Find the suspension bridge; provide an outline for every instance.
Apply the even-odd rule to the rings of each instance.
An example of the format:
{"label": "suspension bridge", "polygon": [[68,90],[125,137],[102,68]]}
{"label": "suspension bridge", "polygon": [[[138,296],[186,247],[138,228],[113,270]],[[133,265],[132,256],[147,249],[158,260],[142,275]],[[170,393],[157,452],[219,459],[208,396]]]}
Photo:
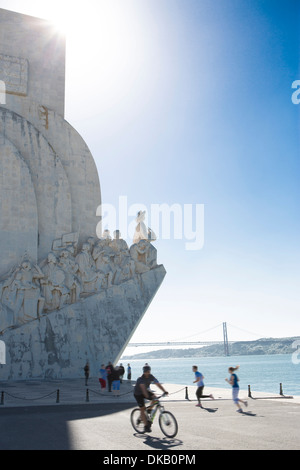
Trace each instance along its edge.
{"label": "suspension bridge", "polygon": [[[224,348],[224,355],[229,357],[229,344],[236,342],[236,341],[228,341],[228,335],[227,322],[223,322],[223,323],[213,327],[208,330],[192,335],[193,336],[197,336],[207,332],[208,331],[218,328],[222,325],[222,330],[223,332],[222,339],[218,341],[207,341],[203,340],[199,341],[188,341],[183,339],[181,340],[170,341],[160,342],[153,342],[133,343],[129,343],[127,347],[144,347],[153,346],[157,347],[168,346],[172,347],[179,346],[206,346],[210,345],[223,344]],[[258,335],[254,333],[246,332],[258,337]],[[239,328],[235,327],[240,330],[245,331]]]}

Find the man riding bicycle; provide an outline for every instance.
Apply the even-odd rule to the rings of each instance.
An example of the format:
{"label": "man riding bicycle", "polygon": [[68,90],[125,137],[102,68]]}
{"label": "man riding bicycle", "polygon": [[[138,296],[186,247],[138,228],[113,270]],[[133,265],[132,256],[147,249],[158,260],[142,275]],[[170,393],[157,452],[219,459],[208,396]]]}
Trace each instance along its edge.
{"label": "man riding bicycle", "polygon": [[156,397],[154,393],[149,389],[151,382],[158,386],[165,394],[169,394],[168,393],[155,377],[151,373],[151,367],[147,365],[143,367],[143,375],[137,379],[136,384],[134,390],[134,396],[140,408],[141,418],[143,422],[145,427],[143,432],[151,432],[151,423],[148,422],[147,417],[145,412],[146,408],[145,403],[145,398],[152,401],[149,406],[150,408],[154,405]]}

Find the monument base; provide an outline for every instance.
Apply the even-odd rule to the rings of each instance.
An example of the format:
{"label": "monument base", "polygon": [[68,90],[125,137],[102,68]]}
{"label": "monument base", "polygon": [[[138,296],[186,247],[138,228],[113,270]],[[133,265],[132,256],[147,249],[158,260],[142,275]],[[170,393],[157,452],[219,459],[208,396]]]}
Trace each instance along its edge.
{"label": "monument base", "polygon": [[119,285],[115,285],[96,294],[59,310],[43,315],[38,319],[32,321],[4,332],[0,339],[5,343],[6,355],[6,364],[0,366],[0,380],[16,380],[56,378],[74,378],[83,377],[85,363],[89,361],[91,377],[97,375],[101,364],[116,363],[120,357],[145,313],[162,282],[166,273],[164,266],[160,265],[142,274],[138,274],[133,278]]}

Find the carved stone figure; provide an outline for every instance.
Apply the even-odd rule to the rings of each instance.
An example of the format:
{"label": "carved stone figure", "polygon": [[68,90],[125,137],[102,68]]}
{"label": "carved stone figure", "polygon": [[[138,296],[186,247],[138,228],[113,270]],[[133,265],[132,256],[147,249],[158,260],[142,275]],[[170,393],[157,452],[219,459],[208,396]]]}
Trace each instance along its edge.
{"label": "carved stone figure", "polygon": [[128,252],[129,250],[128,246],[125,240],[121,238],[121,234],[119,230],[115,230],[117,231],[114,231],[114,239],[111,241],[110,241],[109,245],[115,253],[116,252]]}
{"label": "carved stone figure", "polygon": [[135,274],[135,264],[134,260],[130,256],[129,250],[120,251],[116,253],[114,259],[114,263],[116,267],[116,272],[114,282],[114,284],[119,284],[133,278]]}
{"label": "carved stone figure", "polygon": [[136,273],[140,274],[144,272],[148,271],[157,265],[156,256],[156,249],[152,246],[150,242],[146,240],[141,240],[136,244],[132,245],[130,249],[130,254],[133,259],[135,263],[135,269]]}
{"label": "carved stone figure", "polygon": [[145,216],[145,211],[139,211],[136,218],[137,225],[133,239],[133,243],[135,244],[139,242],[140,240],[144,240],[155,241],[157,237],[156,236],[152,229],[146,227],[145,222],[144,224]]}
{"label": "carved stone figure", "polygon": [[64,271],[65,277],[65,286],[69,289],[70,293],[70,303],[74,303],[79,301],[81,290],[81,286],[79,280],[76,275],[76,273],[78,270],[78,266],[75,262],[75,260],[72,255],[70,250],[63,250],[60,254],[58,265]]}
{"label": "carved stone figure", "polygon": [[[129,251],[127,243],[121,237],[120,231],[116,230],[112,240],[107,229],[100,240],[96,241],[91,237],[83,244],[80,252],[75,256],[75,244],[70,244],[65,248],[60,248],[56,253],[50,252],[45,260],[39,266],[29,262],[26,254],[21,265],[7,275],[7,279],[0,284],[0,302],[9,309],[0,316],[0,327],[18,325],[60,308],[67,304],[73,304],[79,301],[81,295],[86,296],[94,294],[99,291],[122,283],[134,278],[136,274],[142,274],[157,266],[156,250],[148,240],[142,239],[137,243],[132,245]],[[64,244],[60,243],[60,247]]]}
{"label": "carved stone figure", "polygon": [[96,271],[93,259],[89,251],[91,246],[87,243],[83,243],[81,252],[77,255],[75,260],[78,266],[77,274],[81,284],[82,293],[86,294],[95,292],[101,289],[101,274]]}
{"label": "carved stone figure", "polygon": [[115,273],[115,269],[110,261],[110,257],[104,252],[104,253],[101,257],[101,265],[100,263],[98,272],[101,273],[102,277],[102,284],[101,284],[103,288],[107,288],[111,287],[114,282]]}
{"label": "carved stone figure", "polygon": [[126,241],[121,238],[121,234],[119,230],[115,230],[114,233],[114,239],[110,242],[109,246],[113,253],[113,262],[115,269],[114,284],[119,284],[130,279],[134,276],[135,270],[134,263],[130,256],[129,249]]}
{"label": "carved stone figure", "polygon": [[97,243],[95,243],[92,253],[92,257],[95,263],[96,269],[97,271],[101,270],[102,265],[104,264],[103,257],[108,256],[111,261],[114,255],[114,251],[112,247],[111,246],[111,237],[109,236],[104,236],[103,238],[99,239]]}
{"label": "carved stone figure", "polygon": [[66,277],[64,272],[58,265],[57,260],[54,254],[50,252],[48,255],[47,262],[42,268],[43,274],[44,272],[44,277],[41,281],[43,288],[45,300],[45,310],[50,311],[62,308],[65,304],[69,302],[70,294],[69,290],[65,284]]}
{"label": "carved stone figure", "polygon": [[45,301],[41,294],[40,282],[43,278],[43,274],[38,266],[31,263],[28,259],[24,259],[21,264],[2,285],[1,299],[4,305],[8,306],[14,313],[13,325],[15,325],[24,323],[29,320],[36,319],[42,313]]}
{"label": "carved stone figure", "polygon": [[107,240],[111,240],[111,238],[110,231],[107,229],[106,228],[103,232],[102,238]]}

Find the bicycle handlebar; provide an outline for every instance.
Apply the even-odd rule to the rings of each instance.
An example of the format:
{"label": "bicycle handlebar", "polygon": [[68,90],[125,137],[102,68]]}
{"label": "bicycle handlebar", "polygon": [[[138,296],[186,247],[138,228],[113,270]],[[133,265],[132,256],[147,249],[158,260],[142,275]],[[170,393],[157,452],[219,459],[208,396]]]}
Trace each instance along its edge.
{"label": "bicycle handlebar", "polygon": [[169,392],[164,392],[163,394],[155,398],[157,399],[157,400],[169,394],[167,393]]}

